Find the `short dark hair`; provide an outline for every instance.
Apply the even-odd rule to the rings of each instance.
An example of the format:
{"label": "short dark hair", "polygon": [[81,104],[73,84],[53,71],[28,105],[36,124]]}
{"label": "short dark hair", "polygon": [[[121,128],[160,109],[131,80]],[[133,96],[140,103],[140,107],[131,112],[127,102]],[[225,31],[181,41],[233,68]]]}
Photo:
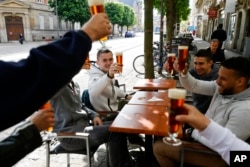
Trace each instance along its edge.
{"label": "short dark hair", "polygon": [[222,29],[223,28],[223,24],[219,24],[218,27]]}
{"label": "short dark hair", "polygon": [[238,74],[241,77],[245,77],[250,78],[250,59],[247,58],[242,56],[237,56],[239,57],[234,57],[227,59],[221,63],[221,66],[226,67],[224,68],[235,70]]}
{"label": "short dark hair", "polygon": [[203,57],[207,59],[208,61],[213,60],[213,59],[212,55],[210,51],[206,49],[202,49],[198,50],[198,51],[195,55],[195,57]]}
{"label": "short dark hair", "polygon": [[110,53],[111,52],[112,54],[112,51],[108,49],[100,49],[99,51],[98,49],[97,56],[97,60],[101,54],[104,53]]}

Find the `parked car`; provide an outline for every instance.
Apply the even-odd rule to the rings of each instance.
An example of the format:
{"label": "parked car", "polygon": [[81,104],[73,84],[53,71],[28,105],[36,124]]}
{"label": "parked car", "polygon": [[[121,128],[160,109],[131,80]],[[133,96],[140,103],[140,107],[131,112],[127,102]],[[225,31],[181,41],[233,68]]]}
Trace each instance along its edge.
{"label": "parked car", "polygon": [[125,34],[125,38],[134,37],[135,37],[135,32],[133,31],[126,31]]}
{"label": "parked car", "polygon": [[179,33],[178,36],[178,38],[186,38],[190,39],[191,43],[194,39],[192,35],[192,33]]}

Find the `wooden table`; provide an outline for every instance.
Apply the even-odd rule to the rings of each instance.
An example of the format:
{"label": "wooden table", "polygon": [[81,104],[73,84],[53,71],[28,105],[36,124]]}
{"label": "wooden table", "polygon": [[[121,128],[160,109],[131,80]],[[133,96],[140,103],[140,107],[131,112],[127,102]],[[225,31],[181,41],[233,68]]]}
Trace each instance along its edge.
{"label": "wooden table", "polygon": [[[169,102],[168,95],[168,93],[166,92],[147,91],[137,91],[129,101],[128,104],[132,104],[149,105],[154,105],[154,106],[158,105],[163,106],[167,106]],[[154,99],[156,100],[153,100]]]}
{"label": "wooden table", "polygon": [[126,104],[115,119],[111,125],[109,129],[110,131],[115,132],[132,133],[139,134],[141,133],[146,134],[145,139],[145,161],[146,167],[150,167],[152,166],[152,162],[155,161],[155,157],[154,159],[152,144],[153,144],[152,135],[162,136],[166,136],[167,135],[168,125],[168,114],[166,110],[166,107],[162,105],[134,105]]}
{"label": "wooden table", "polygon": [[162,106],[160,105],[156,106],[148,105],[134,105],[128,104],[123,107],[123,108],[113,122],[109,129],[110,131],[117,132],[134,133],[138,134],[141,133],[150,135],[165,136],[167,135],[168,125],[168,114],[166,110],[166,106]]}
{"label": "wooden table", "polygon": [[135,89],[144,90],[152,91],[157,90],[166,90],[170,88],[175,88],[176,86],[176,80],[172,79],[141,79],[137,81],[133,88]]}

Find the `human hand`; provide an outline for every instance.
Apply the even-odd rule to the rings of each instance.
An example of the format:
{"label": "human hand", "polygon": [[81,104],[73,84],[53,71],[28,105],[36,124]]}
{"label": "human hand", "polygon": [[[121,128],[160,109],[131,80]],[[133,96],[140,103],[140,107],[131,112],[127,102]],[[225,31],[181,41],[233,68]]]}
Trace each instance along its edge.
{"label": "human hand", "polygon": [[188,114],[186,115],[178,115],[176,116],[176,120],[180,122],[189,124],[190,125],[194,128],[200,131],[204,130],[209,124],[210,122],[210,120],[196,108],[194,106],[186,104],[185,103],[183,107],[187,110]]}
{"label": "human hand", "polygon": [[50,127],[53,127],[55,123],[54,122],[54,112],[52,108],[45,108],[47,109],[43,109],[39,110],[32,115],[31,116],[29,119],[37,128],[40,131],[46,130]]}
{"label": "human hand", "polygon": [[99,40],[101,38],[110,34],[111,34],[111,27],[110,22],[106,13],[100,13],[93,15],[89,21],[83,25],[82,29],[91,39],[93,41]]}
{"label": "human hand", "polygon": [[179,69],[178,58],[176,58],[173,66],[175,70],[176,71],[185,75],[187,74],[188,68],[188,63],[185,63],[185,67],[184,70],[181,70]]}
{"label": "human hand", "polygon": [[118,72],[122,70],[122,66],[116,63],[115,63],[111,64],[111,65],[109,69],[109,73],[108,71],[109,76],[113,78],[114,76],[114,74],[118,73],[120,73]]}
{"label": "human hand", "polygon": [[95,117],[93,120],[93,122],[94,126],[101,125],[103,125],[103,122],[100,117]]}

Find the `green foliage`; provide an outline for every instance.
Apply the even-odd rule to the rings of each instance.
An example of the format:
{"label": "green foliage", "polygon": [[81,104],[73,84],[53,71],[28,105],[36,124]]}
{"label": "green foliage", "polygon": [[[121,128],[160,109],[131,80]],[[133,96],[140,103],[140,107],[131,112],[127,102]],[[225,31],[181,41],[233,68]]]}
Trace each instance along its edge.
{"label": "green foliage", "polygon": [[[175,11],[177,12],[172,14],[175,15],[175,13],[178,17],[179,16],[178,20],[187,20],[188,16],[190,12],[189,4],[189,0],[172,0],[170,1],[174,1],[175,5]],[[160,14],[161,8],[161,0],[154,0],[154,7]],[[164,8],[164,13],[167,13],[168,7],[166,8]],[[169,0],[163,0],[164,3],[167,3],[167,7],[169,3],[166,2]]]}
{"label": "green foliage", "polygon": [[118,24],[118,25],[122,23],[123,14],[124,12],[124,8],[122,3],[118,3],[108,2],[106,3],[105,4],[105,11],[107,14],[109,18],[109,19],[113,25]]}
{"label": "green foliage", "polygon": [[[58,14],[59,18],[64,20],[74,22],[72,23],[79,22],[82,24],[83,24],[88,21],[90,17],[90,13],[88,5],[87,0],[57,0]],[[49,5],[54,9],[53,12],[54,13],[56,14],[56,1],[52,0],[49,0]]]}

